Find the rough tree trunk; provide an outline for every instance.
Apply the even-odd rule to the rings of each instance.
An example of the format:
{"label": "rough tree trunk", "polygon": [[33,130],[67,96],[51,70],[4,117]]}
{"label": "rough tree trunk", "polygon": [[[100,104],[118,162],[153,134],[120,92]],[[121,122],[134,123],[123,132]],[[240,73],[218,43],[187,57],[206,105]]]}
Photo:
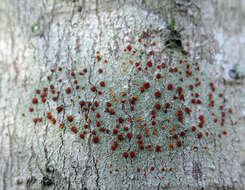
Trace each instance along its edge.
{"label": "rough tree trunk", "polygon": [[[17,189],[152,189],[245,189],[244,182],[245,142],[243,138],[244,134],[245,94],[243,77],[245,73],[243,63],[245,59],[244,54],[245,4],[243,0],[172,0],[8,0],[0,0],[0,119],[0,190]],[[196,107],[187,102],[190,97],[185,94],[185,101],[176,103],[171,101],[173,110],[169,115],[157,115],[156,120],[167,128],[155,130],[149,113],[158,97],[154,90],[164,87],[162,96],[167,100],[174,95],[166,90],[168,83],[173,83],[175,87],[182,84],[177,77],[162,70],[164,80],[159,84],[154,77],[157,72],[156,65],[165,61],[168,67],[178,65],[179,58],[191,64],[198,60],[203,73],[198,74],[203,83],[215,82],[217,93],[224,93],[225,98],[215,106],[219,121],[221,120],[219,104],[232,105],[233,115],[228,118],[223,129],[213,123],[210,109],[203,105]],[[171,142],[179,143],[169,135],[169,128],[179,124],[175,112],[184,106],[191,106],[192,112],[190,117],[185,113],[182,129],[177,129],[178,135],[185,131],[185,137],[179,137],[182,144],[171,149]],[[102,115],[100,120],[106,131],[96,126],[96,117],[90,112],[77,107],[82,99],[86,101],[85,105],[89,110],[96,100],[101,105],[110,100],[116,113],[115,117],[104,112],[105,107],[94,109]],[[38,105],[33,104],[33,98],[37,96],[35,89],[49,88],[52,83],[60,93],[55,102],[50,95],[43,106],[38,98]],[[191,125],[198,125],[198,114],[205,114],[205,128],[200,130],[205,138],[198,137],[191,130]],[[137,94],[134,112],[130,112],[127,106],[121,106],[124,90],[126,101]],[[149,67],[147,74],[139,74],[135,69],[135,62],[139,61],[144,71],[148,59],[153,61],[153,68]],[[153,90],[139,94],[139,85],[149,80]],[[141,129],[146,150],[139,150],[136,136]],[[203,84],[198,91],[205,102],[205,95],[210,87]],[[113,130],[118,123],[125,139],[121,141]],[[133,138],[127,140],[127,133],[122,129],[126,124]],[[151,131],[148,138],[143,121],[147,122]],[[111,150],[115,139],[119,139],[118,146],[114,145],[115,150]],[[57,113],[56,108],[62,104],[63,111]],[[74,79],[77,79],[79,87],[76,92]],[[124,118],[123,124],[117,121],[120,115]],[[80,138],[79,134],[84,130],[88,133]],[[142,38],[143,42],[140,46],[137,38]],[[34,115],[27,110],[34,107]],[[95,94],[102,88],[103,95]],[[46,118],[47,112],[51,112],[50,119]],[[73,116],[73,121],[69,123],[69,115]],[[89,124],[87,129],[83,130],[84,124]],[[174,41],[172,32],[177,31]],[[90,87],[97,86],[95,93]],[[99,68],[103,68],[103,73],[98,73]],[[184,49],[189,51],[190,55],[186,55]],[[65,91],[71,86],[71,93]],[[175,25],[170,24],[174,17]],[[69,74],[75,71],[76,77]],[[126,156],[123,152],[129,152],[128,158]],[[135,47],[135,56],[131,55]],[[154,56],[149,52],[154,49]],[[105,88],[100,82],[105,81]],[[73,126],[77,127],[79,135],[76,131]],[[209,136],[204,135],[208,130]],[[146,145],[153,145],[152,149]],[[80,79],[79,72],[83,74]],[[87,73],[82,69],[87,68]],[[225,129],[229,134],[224,134]],[[217,136],[222,133],[222,138]],[[97,134],[93,134],[93,128]],[[42,118],[42,122],[37,121]]]}

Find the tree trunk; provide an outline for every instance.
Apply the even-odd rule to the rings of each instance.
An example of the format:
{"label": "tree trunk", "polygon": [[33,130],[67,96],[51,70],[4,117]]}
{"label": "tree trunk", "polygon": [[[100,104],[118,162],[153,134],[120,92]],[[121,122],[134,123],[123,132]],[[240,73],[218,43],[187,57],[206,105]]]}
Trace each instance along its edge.
{"label": "tree trunk", "polygon": [[0,82],[0,107],[0,131],[0,189],[118,189],[244,189],[245,143],[243,138],[244,132],[245,96],[244,83],[245,69],[242,63],[245,59],[243,52],[245,17],[245,4],[242,0],[208,1],[180,0],[51,0],[14,0],[10,1],[2,0],[0,4]]}

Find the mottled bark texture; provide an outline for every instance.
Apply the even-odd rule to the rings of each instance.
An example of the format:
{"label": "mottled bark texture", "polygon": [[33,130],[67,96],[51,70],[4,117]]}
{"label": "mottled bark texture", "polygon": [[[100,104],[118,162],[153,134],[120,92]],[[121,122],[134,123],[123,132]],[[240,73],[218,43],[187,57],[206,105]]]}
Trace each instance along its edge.
{"label": "mottled bark texture", "polygon": [[[118,0],[0,0],[0,128],[0,190],[17,189],[130,189],[245,189],[244,181],[245,151],[244,130],[245,100],[244,79],[244,47],[245,5],[243,0]],[[204,84],[215,80],[215,89],[226,97],[216,104],[232,105],[233,115],[227,117],[225,129],[213,127],[213,118],[208,116],[210,109],[203,106],[192,108],[192,116],[183,118],[184,131],[171,125],[161,126],[163,131],[150,127],[151,136],[147,137],[147,129],[142,132],[146,150],[139,151],[136,139],[137,131],[143,129],[138,124],[142,119],[155,125],[149,113],[153,106],[158,107],[152,99],[164,96],[167,100],[174,95],[166,90],[168,83],[173,83],[174,87],[180,84],[179,79],[162,71],[165,79],[160,84],[154,78],[157,71],[156,65],[166,61],[168,69],[181,59],[190,63],[198,61],[202,71],[198,76],[203,84],[199,91],[201,97],[211,87]],[[34,98],[38,93],[35,89],[51,88],[53,83],[57,100],[50,95],[43,106],[38,98],[38,107]],[[94,109],[104,117],[101,126],[95,120],[91,110],[97,100],[101,105],[109,100],[113,104],[108,113],[104,113],[104,107]],[[185,94],[184,102],[171,104],[177,108],[167,116],[181,121],[182,113],[176,111],[190,105],[186,102],[191,98]],[[208,135],[201,128],[204,138],[199,134],[191,132],[191,126],[201,119],[200,114],[204,114]],[[148,59],[152,60],[154,68],[149,67],[148,75],[135,74],[134,63],[140,60],[143,70]],[[118,123],[120,114],[127,121],[119,127],[128,126],[123,133],[125,139],[121,141],[114,128]],[[134,100],[132,96],[138,93],[143,81],[148,81],[155,89],[148,91],[145,83],[145,91]],[[122,92],[126,90],[125,101],[135,101],[135,112],[131,113],[126,106],[120,104],[124,101]],[[172,140],[171,133],[177,129],[180,141]],[[79,135],[82,131],[81,127],[88,122],[87,134]],[[162,84],[166,85],[164,94],[159,95],[156,90],[162,88]],[[95,94],[104,87],[101,81],[105,82],[105,90],[102,95]],[[85,109],[80,102],[79,94],[85,101]],[[146,44],[138,45],[140,36]],[[78,82],[80,92],[76,92],[76,78]],[[160,121],[164,117],[157,115],[156,122]],[[135,47],[136,57],[130,55]],[[177,144],[172,151],[171,141]],[[35,115],[28,110],[33,106]],[[119,143],[118,147],[113,142],[116,138]],[[69,114],[73,116],[74,121],[70,122]],[[113,107],[117,117],[112,116]],[[173,127],[169,136],[168,127]],[[79,78],[79,70],[84,78]],[[189,50],[190,56],[183,50]],[[171,26],[174,17],[175,25]],[[67,87],[72,87],[70,93]],[[220,114],[217,108],[215,114]],[[72,71],[78,78],[73,77]],[[218,115],[219,123],[222,118]],[[218,137],[219,132],[223,138]],[[56,94],[60,90],[60,96]],[[43,118],[42,122],[37,120]],[[79,133],[75,134],[77,128]]]}

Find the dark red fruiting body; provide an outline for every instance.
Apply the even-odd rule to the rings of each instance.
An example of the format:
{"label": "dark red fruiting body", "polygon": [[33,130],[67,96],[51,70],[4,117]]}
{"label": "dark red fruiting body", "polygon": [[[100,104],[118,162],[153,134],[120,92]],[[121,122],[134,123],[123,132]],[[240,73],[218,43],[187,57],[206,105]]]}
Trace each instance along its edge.
{"label": "dark red fruiting body", "polygon": [[72,126],[71,129],[72,132],[77,133],[78,131],[76,127],[74,126]]}
{"label": "dark red fruiting body", "polygon": [[161,146],[160,145],[156,145],[156,149],[155,147],[156,152],[160,152],[161,150]]}
{"label": "dark red fruiting body", "polygon": [[101,81],[100,84],[101,87],[104,87],[105,86],[105,82],[103,81]]}
{"label": "dark red fruiting body", "polygon": [[63,107],[62,106],[58,106],[56,109],[59,114],[63,109]]}
{"label": "dark red fruiting body", "polygon": [[89,89],[93,92],[95,92],[97,90],[95,86],[93,86]]}
{"label": "dark red fruiting body", "polygon": [[170,90],[174,89],[173,88],[173,83],[172,85],[171,83],[167,85],[167,89]]}
{"label": "dark red fruiting body", "polygon": [[152,67],[152,61],[147,61],[147,66]]}
{"label": "dark red fruiting body", "polygon": [[135,151],[130,151],[129,153],[131,158],[134,158],[136,155]]}
{"label": "dark red fruiting body", "polygon": [[127,158],[128,156],[128,152],[123,152],[122,156],[123,154],[123,157]]}
{"label": "dark red fruiting body", "polygon": [[124,139],[123,134],[118,134],[118,139],[122,141]]}
{"label": "dark red fruiting body", "polygon": [[37,98],[33,98],[32,101],[33,104],[37,104],[38,102]]}
{"label": "dark red fruiting body", "polygon": [[73,120],[73,118],[70,114],[68,117],[67,115],[67,120],[70,122],[74,121]]}
{"label": "dark red fruiting body", "polygon": [[162,77],[160,73],[157,73],[156,76],[157,79],[160,79]]}
{"label": "dark red fruiting body", "polygon": [[92,139],[92,140],[94,143],[98,143],[99,141],[99,137],[98,136],[94,136]]}
{"label": "dark red fruiting body", "polygon": [[199,132],[197,136],[198,138],[202,138],[203,135],[202,132]]}
{"label": "dark red fruiting body", "polygon": [[161,96],[161,92],[160,91],[156,91],[155,94],[154,94],[156,98],[160,98]]}
{"label": "dark red fruiting body", "polygon": [[71,90],[69,87],[65,89],[65,90],[68,95],[71,91]]}

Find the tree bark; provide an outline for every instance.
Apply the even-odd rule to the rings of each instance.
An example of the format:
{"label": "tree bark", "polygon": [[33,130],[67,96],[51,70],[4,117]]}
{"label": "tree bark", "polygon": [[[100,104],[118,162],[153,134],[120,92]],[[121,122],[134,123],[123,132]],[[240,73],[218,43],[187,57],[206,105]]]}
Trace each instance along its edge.
{"label": "tree bark", "polygon": [[[0,131],[0,189],[138,189],[244,189],[244,134],[245,99],[244,81],[245,71],[242,63],[245,59],[243,52],[245,17],[244,13],[245,5],[242,0],[208,1],[181,0],[177,1],[159,0],[40,0],[1,0],[0,5],[0,79],[1,83],[0,90]],[[189,102],[191,95],[186,93],[183,102],[172,101],[171,83],[175,89],[182,84],[177,76],[163,70],[162,62],[166,62],[167,70],[183,62],[192,65],[197,61],[201,68],[201,73],[196,75],[201,79],[201,86],[197,91],[204,102],[208,100],[207,96],[210,82],[214,81],[216,89],[214,93],[216,105],[211,109],[207,105],[195,106]],[[149,113],[152,109],[158,110],[159,96],[172,104],[169,113],[156,114],[155,120]],[[223,105],[227,110],[224,128],[213,123],[212,109],[214,109],[219,123],[222,119],[219,105]],[[192,125],[198,125],[202,113],[205,118],[204,128],[196,126],[205,138],[198,133],[193,133]],[[48,96],[46,102],[42,104],[37,89],[44,93],[43,88],[48,88]],[[137,136],[140,131],[143,135],[142,139],[145,143],[145,150],[139,150]],[[189,90],[191,79],[187,78],[182,87]],[[107,114],[104,107],[100,107],[108,101],[112,103]],[[180,121],[181,114],[175,115],[180,108],[184,111],[184,122]],[[145,85],[143,90],[139,91],[145,81],[150,81],[150,89]],[[156,76],[158,63],[161,68],[161,76]],[[144,74],[139,73],[139,66],[135,67],[138,60]],[[188,116],[185,107],[190,107],[192,114]],[[179,142],[172,135],[177,129]],[[228,116],[228,109],[231,105],[233,114]],[[180,71],[186,72],[186,68],[179,65]],[[136,109],[130,112],[134,100]],[[149,59],[153,62],[153,67],[149,66]],[[38,97],[38,104],[35,103],[34,97]],[[81,105],[81,100],[85,100],[85,106]],[[148,137],[146,128],[151,129]],[[97,117],[94,113],[100,113],[101,117]],[[171,150],[171,142],[176,143]],[[52,83],[55,90],[52,96]],[[225,95],[219,100],[220,93]],[[158,130],[153,121],[157,121]],[[120,131],[124,139],[120,140]],[[105,88],[100,82],[105,81]],[[150,72],[144,71],[147,66]],[[96,100],[100,105],[97,109]],[[157,94],[159,88],[162,94]],[[35,108],[32,113],[29,108]],[[115,139],[120,145],[115,145]],[[177,127],[179,123],[183,129]],[[113,107],[116,117],[112,112]],[[153,145],[152,149],[147,145]]]}

